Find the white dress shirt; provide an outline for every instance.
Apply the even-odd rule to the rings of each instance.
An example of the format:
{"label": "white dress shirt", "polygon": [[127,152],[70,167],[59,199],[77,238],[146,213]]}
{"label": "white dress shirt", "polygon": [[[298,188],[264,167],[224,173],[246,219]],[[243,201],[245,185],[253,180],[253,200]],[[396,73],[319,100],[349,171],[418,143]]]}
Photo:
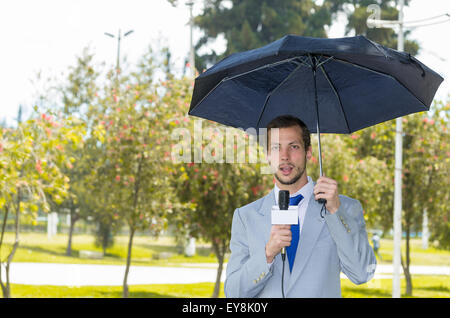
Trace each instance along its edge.
{"label": "white dress shirt", "polygon": [[[300,234],[301,234],[305,216],[310,198],[313,193],[314,185],[312,180],[309,176],[307,177],[308,181],[307,184],[306,184],[294,194],[290,195],[290,197],[294,197],[298,195],[298,194],[302,194],[303,198],[299,203],[298,208],[299,223],[300,229]],[[279,192],[280,190],[276,184],[275,184],[274,188],[275,200],[277,206],[278,204],[278,200]]]}

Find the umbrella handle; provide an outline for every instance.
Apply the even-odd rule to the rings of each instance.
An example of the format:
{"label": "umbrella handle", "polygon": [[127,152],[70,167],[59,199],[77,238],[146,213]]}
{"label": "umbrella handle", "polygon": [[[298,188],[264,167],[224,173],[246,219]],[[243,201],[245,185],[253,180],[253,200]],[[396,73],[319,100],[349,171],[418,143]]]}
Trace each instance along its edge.
{"label": "umbrella handle", "polygon": [[[319,124],[317,120],[317,127],[318,145],[318,152],[319,162],[320,176],[324,176],[323,175],[322,159],[321,148],[320,133]],[[317,200],[319,204],[326,204],[327,202],[327,200],[323,198],[321,198]],[[317,103],[316,105],[316,110],[317,108]],[[318,113],[317,111],[317,115],[318,117]]]}

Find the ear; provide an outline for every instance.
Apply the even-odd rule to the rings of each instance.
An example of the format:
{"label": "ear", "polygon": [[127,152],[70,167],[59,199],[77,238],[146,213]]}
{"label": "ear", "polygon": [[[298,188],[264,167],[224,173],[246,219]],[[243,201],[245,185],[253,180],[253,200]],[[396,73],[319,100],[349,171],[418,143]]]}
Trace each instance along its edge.
{"label": "ear", "polygon": [[308,162],[311,158],[312,156],[312,146],[309,146],[306,153],[306,158]]}

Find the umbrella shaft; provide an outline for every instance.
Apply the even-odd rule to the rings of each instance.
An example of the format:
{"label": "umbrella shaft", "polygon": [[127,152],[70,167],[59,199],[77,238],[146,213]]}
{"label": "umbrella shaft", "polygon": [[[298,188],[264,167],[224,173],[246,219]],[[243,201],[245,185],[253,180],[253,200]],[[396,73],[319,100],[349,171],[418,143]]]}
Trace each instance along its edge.
{"label": "umbrella shaft", "polygon": [[316,60],[313,58],[311,58],[312,64],[313,78],[315,79],[313,80],[314,88],[315,105],[316,113],[316,126],[318,141],[318,148],[319,166],[320,176],[323,176],[322,157],[321,150],[320,129],[319,111],[318,106],[317,88],[316,83],[316,64],[315,66]]}
{"label": "umbrella shaft", "polygon": [[[318,108],[317,86],[316,81],[316,73],[317,59],[314,57],[313,59],[310,54],[311,62],[312,62],[313,80],[314,84],[315,104],[317,121],[316,122],[317,126],[318,146],[319,168],[320,174],[319,178],[323,176],[322,157],[321,150],[320,129],[319,109]],[[322,208],[324,208],[326,203],[327,203],[327,199],[321,198],[317,200],[319,204],[323,204]]]}

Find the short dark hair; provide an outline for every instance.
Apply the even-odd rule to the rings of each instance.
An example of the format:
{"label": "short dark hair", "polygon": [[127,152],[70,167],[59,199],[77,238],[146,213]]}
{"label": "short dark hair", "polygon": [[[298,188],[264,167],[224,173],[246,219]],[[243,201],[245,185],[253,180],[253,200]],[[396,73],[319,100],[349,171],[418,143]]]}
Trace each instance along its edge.
{"label": "short dark hair", "polygon": [[302,137],[304,145],[306,151],[311,145],[311,139],[310,132],[308,128],[304,122],[298,118],[291,115],[283,115],[275,118],[271,120],[267,126],[267,143],[268,147],[270,129],[275,128],[284,128],[296,126],[300,127],[302,131]]}

